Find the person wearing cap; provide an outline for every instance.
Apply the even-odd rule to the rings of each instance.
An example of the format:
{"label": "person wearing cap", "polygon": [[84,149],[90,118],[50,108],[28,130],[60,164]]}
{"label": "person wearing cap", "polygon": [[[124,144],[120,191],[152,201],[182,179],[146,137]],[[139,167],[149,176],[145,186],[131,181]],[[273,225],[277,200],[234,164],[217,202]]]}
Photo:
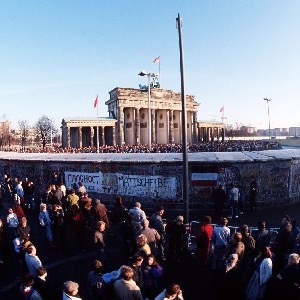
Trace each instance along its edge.
{"label": "person wearing cap", "polygon": [[183,216],[179,215],[178,217],[177,215],[176,221],[170,225],[167,226],[166,231],[169,236],[169,259],[172,260],[178,261],[181,259],[184,248],[186,230],[185,226],[183,222],[184,220]]}
{"label": "person wearing cap", "polygon": [[75,282],[71,281],[66,281],[64,284],[63,296],[63,300],[82,300],[82,299],[78,294],[79,288],[79,284]]}

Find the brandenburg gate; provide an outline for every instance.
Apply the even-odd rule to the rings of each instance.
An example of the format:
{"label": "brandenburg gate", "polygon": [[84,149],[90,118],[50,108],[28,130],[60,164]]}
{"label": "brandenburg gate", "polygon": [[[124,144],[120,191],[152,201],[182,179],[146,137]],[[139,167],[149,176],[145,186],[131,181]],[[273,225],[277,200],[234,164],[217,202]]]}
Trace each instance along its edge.
{"label": "brandenburg gate", "polygon": [[[159,88],[151,88],[150,106],[151,116],[151,124],[149,124],[148,115],[148,93],[146,89],[120,88],[118,87],[109,92],[111,98],[104,103],[108,106],[109,117],[103,118],[75,118],[62,120],[62,147],[96,147],[97,139],[97,126],[99,134],[99,142],[100,146],[109,145],[115,146],[148,144],[148,126],[151,126],[151,142],[157,144],[167,144],[182,143],[182,137],[181,94],[172,91]],[[207,142],[213,140],[215,136],[219,138],[221,130],[223,133],[223,123],[219,122],[203,122],[203,123],[197,121],[197,115],[199,103],[195,101],[195,96],[187,95],[186,100],[187,126],[187,139],[188,143]]]}

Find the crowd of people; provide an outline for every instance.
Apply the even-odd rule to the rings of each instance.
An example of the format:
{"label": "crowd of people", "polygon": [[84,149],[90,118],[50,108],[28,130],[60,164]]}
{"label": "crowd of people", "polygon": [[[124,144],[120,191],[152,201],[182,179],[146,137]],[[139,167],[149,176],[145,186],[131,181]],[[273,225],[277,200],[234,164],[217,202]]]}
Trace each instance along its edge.
{"label": "crowd of people", "polygon": [[[83,184],[79,184],[77,188],[67,189],[62,182],[56,181],[49,184],[39,204],[34,201],[34,185],[29,179],[12,181],[5,175],[2,197],[8,197],[11,204],[7,212],[0,220],[0,267],[10,257],[16,260],[21,280],[20,292],[25,300],[52,300],[51,283],[47,278],[48,272],[37,254],[39,250],[31,226],[27,225],[33,220],[28,219],[28,211],[40,211],[30,215],[38,218],[38,224],[42,227],[49,246],[48,250],[59,248],[63,250],[66,246],[66,236],[72,231],[79,249],[84,253],[88,248],[89,244],[93,245],[96,255],[92,263],[93,268],[87,275],[86,299],[147,299],[152,300],[184,298],[180,285],[172,277],[165,278],[165,262],[179,265],[187,254],[187,230],[183,216],[179,215],[169,221],[164,219],[165,207],[159,206],[148,218],[140,202],[136,202],[131,208],[125,205],[121,196],[116,196],[114,206],[109,211],[100,200],[90,198]],[[282,223],[274,240],[264,221],[258,221],[257,230],[252,230],[245,224],[233,232],[229,228],[228,216],[224,217],[224,211],[216,210],[216,218],[221,221],[213,227],[211,216],[205,216],[201,222],[197,236],[197,247],[194,258],[197,262],[199,267],[212,272],[213,276],[214,292],[224,299],[299,299],[300,285],[300,230],[292,219],[287,215],[283,217]],[[111,269],[107,243],[109,235],[117,235],[120,241],[119,245],[124,255],[124,263],[116,269]],[[66,277],[62,294],[63,299],[81,299],[79,284]],[[229,193],[235,202],[236,191],[232,191]],[[256,189],[255,179],[249,189]],[[227,194],[221,188],[220,195]]]}
{"label": "crowd of people", "polygon": [[274,241],[272,235],[271,231],[267,229],[265,221],[259,221],[256,230],[250,231],[248,225],[244,224],[232,233],[228,225],[229,222],[227,217],[221,217],[219,224],[213,227],[211,223],[211,216],[205,216],[202,221],[197,238],[197,248],[195,253],[195,257],[201,267],[207,267],[207,264],[212,269],[213,273],[214,286],[217,291],[217,295],[225,299],[245,299],[249,300],[262,299],[299,299],[300,295],[300,228],[296,227],[296,222],[287,215],[282,218],[281,225]]}
{"label": "crowd of people", "polygon": [[[188,144],[188,152],[226,152],[249,151],[275,150],[280,148],[279,144],[275,141],[245,140],[227,140],[223,142],[219,141],[203,142]],[[182,144],[177,143],[171,144],[154,144],[153,142],[150,152],[148,145],[134,145],[112,146],[105,145],[99,147],[99,153],[170,153],[182,153]],[[57,145],[51,148],[50,147],[40,148],[33,148],[9,149],[9,151],[24,153],[93,153],[97,153],[97,147],[84,147],[80,148],[68,147],[61,147]]]}
{"label": "crowd of people", "polygon": [[[38,225],[44,229],[44,233],[48,242],[49,250],[58,248],[62,250],[66,248],[66,236],[72,231],[79,249],[84,253],[91,243],[96,254],[96,258],[93,262],[93,270],[87,274],[87,299],[150,299],[183,299],[180,286],[175,282],[170,281],[163,284],[164,269],[162,265],[166,259],[165,248],[166,231],[170,237],[170,256],[172,252],[172,259],[180,259],[179,252],[183,252],[185,233],[182,216],[177,217],[176,226],[180,227],[180,232],[172,226],[166,226],[162,218],[164,207],[160,207],[149,219],[141,207],[141,203],[137,202],[129,210],[124,204],[121,196],[115,197],[115,203],[109,215],[105,205],[98,199],[92,200],[81,182],[76,189],[67,189],[62,182],[51,183],[47,188],[40,202],[33,205],[32,199],[26,192],[28,182],[34,192],[34,184],[28,180],[12,180],[6,175],[3,190],[2,197],[7,197],[5,201],[11,204],[6,214],[0,217],[0,265],[11,259],[16,260],[21,281],[20,292],[26,300],[52,300],[51,283],[47,279],[48,271],[37,254],[39,250],[36,242],[38,238],[27,222],[35,223],[27,217],[28,212],[38,210],[38,214],[29,214],[38,218]],[[118,270],[110,270],[107,248],[107,239],[108,233],[118,235],[124,254],[124,265],[120,266]],[[64,299],[80,299],[79,284],[66,279],[62,293]],[[181,240],[178,246],[178,240],[179,236]]]}

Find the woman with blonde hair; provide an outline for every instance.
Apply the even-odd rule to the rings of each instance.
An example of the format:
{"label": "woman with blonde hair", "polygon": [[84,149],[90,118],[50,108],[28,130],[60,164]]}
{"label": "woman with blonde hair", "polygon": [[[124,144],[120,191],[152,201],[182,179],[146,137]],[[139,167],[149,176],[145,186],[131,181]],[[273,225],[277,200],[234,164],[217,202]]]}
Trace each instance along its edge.
{"label": "woman with blonde hair", "polygon": [[48,213],[46,204],[45,203],[41,203],[40,205],[39,222],[41,226],[45,228],[46,232],[47,239],[50,247],[55,247],[53,241],[53,235],[51,229],[51,220]]}
{"label": "woman with blonde hair", "polygon": [[137,254],[143,257],[144,261],[147,259],[148,255],[152,254],[151,253],[151,250],[149,245],[148,242],[147,237],[143,234],[139,234],[141,235],[137,236],[136,241],[137,250],[136,254]]}

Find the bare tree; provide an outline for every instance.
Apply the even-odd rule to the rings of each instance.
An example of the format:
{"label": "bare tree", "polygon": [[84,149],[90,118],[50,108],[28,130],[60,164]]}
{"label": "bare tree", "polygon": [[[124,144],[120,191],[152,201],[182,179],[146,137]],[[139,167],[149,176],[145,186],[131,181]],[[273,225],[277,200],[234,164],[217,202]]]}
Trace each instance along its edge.
{"label": "bare tree", "polygon": [[0,122],[0,148],[4,149],[3,148],[4,146],[10,143],[10,122],[6,120],[4,120]]}
{"label": "bare tree", "polygon": [[26,120],[22,120],[18,122],[19,127],[20,131],[20,144],[23,150],[24,150],[27,145],[28,145],[29,139],[29,134],[30,128]]}
{"label": "bare tree", "polygon": [[51,139],[53,136],[57,131],[55,128],[51,119],[44,115],[38,120],[35,127],[36,131],[36,137],[37,141],[42,142],[43,148],[45,148],[47,143],[51,143]]}

